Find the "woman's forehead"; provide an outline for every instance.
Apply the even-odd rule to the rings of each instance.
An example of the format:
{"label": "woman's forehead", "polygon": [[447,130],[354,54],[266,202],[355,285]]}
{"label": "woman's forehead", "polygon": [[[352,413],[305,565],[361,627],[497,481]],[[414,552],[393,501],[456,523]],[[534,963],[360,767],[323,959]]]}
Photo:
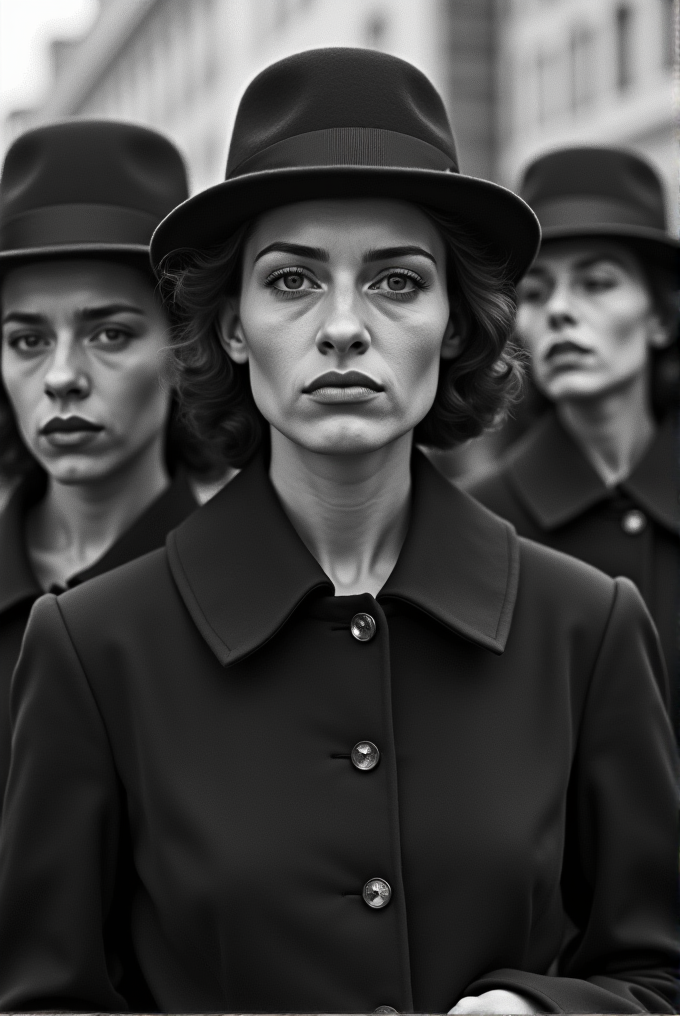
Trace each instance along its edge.
{"label": "woman's forehead", "polygon": [[277,241],[334,249],[348,246],[357,249],[417,242],[429,248],[434,255],[442,243],[437,228],[424,212],[414,204],[386,199],[366,198],[350,199],[342,198],[301,202],[276,208],[260,215],[250,231],[246,246],[247,252],[255,257],[261,248]]}
{"label": "woman's forehead", "polygon": [[110,300],[133,299],[150,306],[155,300],[153,284],[137,268],[121,263],[83,259],[49,260],[19,266],[8,272],[2,281],[1,300],[4,312],[11,306],[26,309],[53,306],[74,306],[94,300]]}
{"label": "woman's forehead", "polygon": [[605,263],[614,264],[629,274],[637,278],[642,276],[642,269],[638,257],[627,244],[605,238],[575,238],[573,239],[555,240],[544,243],[530,272],[568,270],[575,271],[584,270]]}

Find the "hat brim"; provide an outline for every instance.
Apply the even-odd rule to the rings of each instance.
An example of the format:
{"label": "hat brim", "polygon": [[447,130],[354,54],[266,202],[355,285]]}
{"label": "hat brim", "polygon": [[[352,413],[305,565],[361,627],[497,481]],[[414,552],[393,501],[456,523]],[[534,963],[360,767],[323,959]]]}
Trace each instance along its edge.
{"label": "hat brim", "polygon": [[324,198],[354,198],[377,197],[413,202],[450,216],[488,245],[490,254],[506,264],[511,278],[516,281],[524,274],[534,259],[540,243],[540,227],[534,213],[522,199],[504,187],[478,178],[435,170],[354,166],[324,166],[268,170],[237,177],[208,188],[179,205],[156,228],[151,241],[151,260],[157,272],[166,255],[186,249],[204,250],[226,241],[239,226],[265,211],[288,204]]}
{"label": "hat brim", "polygon": [[577,239],[607,239],[625,242],[638,250],[644,261],[651,260],[655,263],[676,271],[680,268],[680,241],[672,236],[651,227],[593,223],[592,226],[570,226],[549,227],[543,229],[541,246],[554,241]]}
{"label": "hat brim", "polygon": [[82,257],[91,257],[96,260],[97,254],[104,259],[113,259],[125,261],[146,269],[153,275],[148,246],[139,244],[123,244],[79,243],[36,247],[18,248],[0,251],[0,276],[17,267],[31,262]]}

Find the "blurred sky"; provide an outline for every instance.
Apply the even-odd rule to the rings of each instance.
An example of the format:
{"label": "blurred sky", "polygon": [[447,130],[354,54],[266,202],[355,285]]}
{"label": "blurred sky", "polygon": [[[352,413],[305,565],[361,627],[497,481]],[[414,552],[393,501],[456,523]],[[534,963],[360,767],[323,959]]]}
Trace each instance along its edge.
{"label": "blurred sky", "polygon": [[48,48],[52,38],[68,38],[81,35],[89,28],[98,10],[98,0],[0,0],[0,120],[13,109],[27,107],[39,101],[49,82],[49,63]]}

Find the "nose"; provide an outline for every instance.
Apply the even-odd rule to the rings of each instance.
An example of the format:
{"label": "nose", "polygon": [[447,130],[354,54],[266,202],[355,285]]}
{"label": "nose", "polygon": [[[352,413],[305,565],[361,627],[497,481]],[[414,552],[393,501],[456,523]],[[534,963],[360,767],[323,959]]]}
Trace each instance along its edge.
{"label": "nose", "polygon": [[49,399],[56,401],[81,400],[90,393],[90,381],[81,361],[75,344],[70,337],[61,337],[57,340],[53,356],[44,379],[44,390]]}
{"label": "nose", "polygon": [[328,313],[317,334],[316,341],[317,349],[326,356],[332,353],[344,358],[349,352],[358,355],[365,353],[371,344],[371,336],[355,305],[354,294],[349,292],[338,293],[330,306]]}
{"label": "nose", "polygon": [[576,318],[567,284],[557,284],[554,288],[546,305],[546,310],[547,322],[550,328],[554,330],[559,330],[564,327],[576,324]]}

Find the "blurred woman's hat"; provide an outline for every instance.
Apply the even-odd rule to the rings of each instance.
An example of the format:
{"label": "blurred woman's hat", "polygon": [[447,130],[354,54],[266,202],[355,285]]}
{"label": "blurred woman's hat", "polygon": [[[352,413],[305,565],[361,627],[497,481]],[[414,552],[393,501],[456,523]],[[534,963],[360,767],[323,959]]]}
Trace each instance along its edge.
{"label": "blurred woman's hat", "polygon": [[104,254],[130,259],[149,267],[149,244],[154,229],[169,211],[188,196],[185,165],[179,152],[166,137],[145,127],[112,121],[73,120],[43,126],[23,133],[8,149],[0,180],[0,272],[25,261],[73,255]]}
{"label": "blurred woman's hat", "polygon": [[519,189],[521,196],[531,205],[541,223],[543,242],[578,237],[621,239],[632,243],[643,257],[676,269],[680,266],[680,243],[668,231],[664,187],[655,169],[643,158],[631,151],[608,147],[571,147],[553,151],[536,159],[525,169]]}
{"label": "blurred woman's hat", "polygon": [[383,53],[364,49],[332,48],[305,51],[269,66],[252,81],[242,97],[232,135],[225,181],[197,194],[171,213],[156,230],[151,244],[152,260],[156,269],[166,255],[186,249],[206,249],[226,241],[236,228],[265,210],[287,204],[320,198],[363,197],[389,198],[418,203],[455,218],[488,246],[490,254],[506,262],[512,278],[521,276],[535,256],[541,233],[534,215],[522,200],[501,186],[460,173],[453,135],[441,98],[429,80],[408,62]]}

